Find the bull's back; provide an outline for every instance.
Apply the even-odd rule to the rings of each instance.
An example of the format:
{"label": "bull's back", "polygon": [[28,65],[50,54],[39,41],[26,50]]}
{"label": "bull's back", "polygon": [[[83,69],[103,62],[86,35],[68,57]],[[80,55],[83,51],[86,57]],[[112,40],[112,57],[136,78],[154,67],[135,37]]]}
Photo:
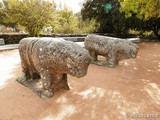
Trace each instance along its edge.
{"label": "bull's back", "polygon": [[93,51],[97,54],[101,55],[105,55],[112,49],[112,45],[111,45],[113,41],[112,41],[105,39],[103,38],[105,37],[101,37],[104,39],[98,39],[94,38],[94,39],[89,37],[85,39],[85,48],[89,50],[89,51]]}

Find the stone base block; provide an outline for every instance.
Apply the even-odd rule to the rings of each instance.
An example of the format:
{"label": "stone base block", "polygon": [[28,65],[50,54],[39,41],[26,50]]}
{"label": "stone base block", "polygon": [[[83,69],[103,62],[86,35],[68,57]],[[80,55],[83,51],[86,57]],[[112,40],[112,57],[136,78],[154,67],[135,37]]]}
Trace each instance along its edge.
{"label": "stone base block", "polygon": [[106,61],[103,61],[99,60],[97,61],[91,61],[91,63],[96,65],[101,66],[113,68],[115,68],[115,65],[110,64]]}
{"label": "stone base block", "polygon": [[0,38],[0,45],[4,45],[5,44],[4,39]]}
{"label": "stone base block", "polygon": [[54,95],[54,91],[55,92],[61,89],[69,90],[69,87],[67,83],[64,85],[63,81],[61,81],[53,86],[55,86],[55,87],[48,90],[44,89],[42,85],[41,79],[33,79],[35,80],[29,79],[31,80],[25,80],[21,78],[18,78],[16,79],[17,81],[18,82],[32,90],[34,92],[40,97],[45,99],[48,98],[52,97]]}

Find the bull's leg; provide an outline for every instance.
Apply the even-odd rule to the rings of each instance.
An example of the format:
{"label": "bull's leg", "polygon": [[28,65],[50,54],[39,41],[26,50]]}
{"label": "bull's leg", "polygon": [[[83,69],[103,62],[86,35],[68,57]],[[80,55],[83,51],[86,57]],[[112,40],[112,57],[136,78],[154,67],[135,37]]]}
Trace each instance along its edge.
{"label": "bull's leg", "polygon": [[35,74],[31,68],[26,66],[27,65],[22,65],[22,72],[23,76],[22,74],[22,79],[25,80],[31,81],[35,79],[39,79],[40,77],[40,75],[36,73]]}
{"label": "bull's leg", "polygon": [[63,88],[64,89],[69,90],[69,88],[67,80],[67,74],[55,74],[57,75],[52,75],[52,88],[55,90],[53,91],[57,91]]}
{"label": "bull's leg", "polygon": [[52,81],[50,80],[52,79],[50,74],[46,71],[48,70],[43,70],[45,71],[41,71],[40,74],[42,84],[43,88],[43,90],[40,96],[44,98],[48,98],[53,96],[53,91],[51,87],[52,82],[51,84]]}
{"label": "bull's leg", "polygon": [[63,85],[64,89],[69,90],[68,82],[67,78],[67,74],[63,74],[63,78],[62,79],[64,82],[64,87]]}
{"label": "bull's leg", "polygon": [[97,54],[93,51],[89,51],[90,55],[93,59],[93,61],[97,61]]}
{"label": "bull's leg", "polygon": [[36,73],[33,72],[31,76],[32,76],[32,79],[40,79],[40,75]]}
{"label": "bull's leg", "polygon": [[28,65],[24,62],[22,60],[21,64],[22,68],[22,78],[20,79],[24,80],[28,80],[31,79],[30,71],[29,70]]}
{"label": "bull's leg", "polygon": [[108,57],[106,57],[107,63],[108,61],[107,66],[110,67],[115,67],[117,64],[118,63],[116,57],[116,53],[114,51],[110,51],[108,55]]}
{"label": "bull's leg", "polygon": [[25,81],[31,78],[30,72],[28,66],[28,65],[25,58],[26,56],[25,55],[25,51],[20,45],[19,52],[21,60],[22,72],[22,77],[17,79],[19,81]]}

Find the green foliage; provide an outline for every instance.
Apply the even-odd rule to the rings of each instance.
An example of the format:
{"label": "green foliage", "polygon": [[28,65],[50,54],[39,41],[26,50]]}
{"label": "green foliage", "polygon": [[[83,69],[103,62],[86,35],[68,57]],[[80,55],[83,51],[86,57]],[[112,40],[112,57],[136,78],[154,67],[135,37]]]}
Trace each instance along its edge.
{"label": "green foliage", "polygon": [[96,32],[96,30],[99,26],[99,25],[96,21],[95,19],[90,19],[92,20],[87,19],[86,20],[81,22],[81,27],[80,28],[83,34],[84,33],[91,33]]}
{"label": "green foliage", "polygon": [[[81,11],[83,19],[83,20],[90,19],[95,19],[99,24],[98,32],[105,33],[112,33],[117,36],[121,36],[120,37],[126,34],[128,34],[129,29],[136,29],[143,32],[152,30],[158,38],[159,36],[160,38],[160,1],[158,0],[86,0],[86,1],[83,5],[83,7]],[[112,5],[107,7],[112,9],[108,10],[106,12],[106,6],[107,4],[111,4]]]}
{"label": "green foliage", "polygon": [[5,11],[6,13],[5,9],[6,11],[5,4],[2,2],[0,2],[0,25],[4,25],[9,27],[13,27],[17,25],[16,24],[14,20],[9,20],[11,21],[6,23],[4,20],[5,16],[6,18],[6,14]]}
{"label": "green foliage", "polygon": [[54,15],[54,19],[55,18],[52,23],[53,31],[55,33],[65,34],[82,33],[90,33],[95,31],[96,29],[96,21],[94,20],[88,20],[90,19],[83,21],[82,18],[81,14],[77,13],[75,16],[71,10],[69,10],[64,4],[64,9],[59,10],[58,9]]}
{"label": "green foliage", "polygon": [[120,10],[124,12],[125,12],[126,16],[127,17],[133,16],[131,15],[134,13],[136,13],[137,17],[141,19],[148,20],[150,18],[160,18],[160,1],[158,0],[119,0],[120,2],[121,7]]}
{"label": "green foliage", "polygon": [[98,25],[96,19],[90,19],[82,20],[82,17],[80,13],[75,15],[74,16],[73,12],[64,5],[64,8],[60,10],[56,10],[55,8],[55,4],[53,3],[43,1],[42,3],[38,0],[5,0],[5,6],[0,4],[0,15],[1,21],[0,19],[0,24],[4,25],[8,27],[12,27],[19,31],[27,31],[29,34],[29,36],[37,36],[42,32],[46,32],[46,29],[50,28],[50,26],[52,27],[50,30],[55,33],[63,34],[82,33],[88,33],[95,32],[98,27]]}
{"label": "green foliage", "polygon": [[91,33],[96,32],[96,31],[99,26],[99,25],[95,19],[88,19],[84,20],[82,19],[82,15],[79,13],[81,12],[78,13],[75,15],[78,19],[78,31],[76,32],[81,33]]}
{"label": "green foliage", "polygon": [[0,1],[0,9],[1,11],[4,7],[3,3]]}
{"label": "green foliage", "polygon": [[28,31],[29,35],[32,36],[38,36],[38,35],[43,27],[44,26],[47,24],[49,24],[53,17],[54,10],[55,8],[55,4],[51,4],[53,3],[43,1],[43,3],[40,3],[39,0],[22,0],[24,1],[16,0],[6,0],[7,4],[8,2],[7,11],[5,11],[5,15],[6,15],[3,20],[5,24],[6,23],[11,23],[13,22],[25,27],[26,31]]}
{"label": "green foliage", "polygon": [[[119,0],[120,2],[121,7],[120,10],[122,12],[124,12],[126,17],[133,17],[131,16],[136,15],[136,17],[142,20],[140,23],[140,29],[144,30],[142,31],[148,30],[152,30],[157,37],[160,38],[160,0]],[[134,27],[137,28],[137,26]]]}
{"label": "green foliage", "polygon": [[[116,36],[121,37],[128,33],[128,30],[133,27],[134,27],[135,23],[136,25],[138,20],[133,16],[132,18],[126,18],[124,13],[122,13],[119,11],[120,5],[118,1],[119,0],[87,0],[83,5],[83,7],[81,11],[83,19],[83,20],[90,19],[95,19],[99,25],[98,29],[97,27],[97,32],[104,33],[110,33],[115,35]],[[107,4],[112,5],[108,7],[111,8],[109,11],[106,11],[106,6]]]}
{"label": "green foliage", "polygon": [[129,33],[133,35],[140,36],[150,37],[153,33],[153,31],[146,31],[134,29],[130,29],[129,32]]}
{"label": "green foliage", "polygon": [[2,20],[4,15],[4,7],[2,2],[0,2],[0,24],[2,24]]}
{"label": "green foliage", "polygon": [[69,33],[73,33],[77,31],[79,29],[77,28],[78,24],[77,26],[78,22],[77,17],[74,16],[72,11],[70,10],[65,6],[64,9],[57,11],[56,12],[54,15],[54,19],[55,18],[53,22],[52,21],[53,32],[56,33],[62,33],[66,34]]}
{"label": "green foliage", "polygon": [[[83,20],[90,19],[95,19],[99,24],[98,32],[106,33],[113,33],[118,36],[121,34],[125,34],[130,27],[130,23],[129,19],[125,18],[124,14],[122,13],[120,13],[119,8],[120,6],[118,0],[87,0],[84,4],[82,9],[81,11],[83,19]],[[106,5],[110,5],[107,7],[111,10],[107,11],[106,10]]]}

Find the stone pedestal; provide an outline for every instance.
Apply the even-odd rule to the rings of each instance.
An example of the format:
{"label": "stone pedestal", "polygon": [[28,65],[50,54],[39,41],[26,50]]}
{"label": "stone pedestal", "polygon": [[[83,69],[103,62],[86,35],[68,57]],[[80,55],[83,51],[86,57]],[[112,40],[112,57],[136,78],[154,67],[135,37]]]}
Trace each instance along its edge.
{"label": "stone pedestal", "polygon": [[26,80],[25,77],[17,78],[17,82],[18,82],[32,90],[34,92],[40,97],[45,99],[53,96],[55,94],[53,93],[61,89],[69,90],[69,88],[67,80],[67,74],[63,74],[65,75],[61,75],[63,76],[61,77],[58,76],[59,80],[56,80],[57,81],[56,83],[54,82],[55,80],[52,80],[52,87],[51,85],[50,89],[44,89],[43,82],[41,79],[30,79]]}

